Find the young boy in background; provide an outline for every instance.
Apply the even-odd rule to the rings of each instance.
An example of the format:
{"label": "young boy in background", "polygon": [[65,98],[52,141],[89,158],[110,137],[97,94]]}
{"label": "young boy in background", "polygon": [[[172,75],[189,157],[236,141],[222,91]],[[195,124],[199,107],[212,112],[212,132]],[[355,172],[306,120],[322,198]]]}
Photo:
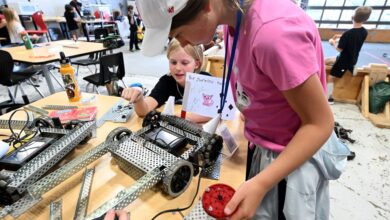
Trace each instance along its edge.
{"label": "young boy in background", "polygon": [[359,53],[364,42],[367,36],[367,30],[363,27],[363,23],[368,20],[372,10],[372,8],[368,6],[361,6],[356,8],[353,17],[352,15],[353,24],[353,28],[347,31],[341,35],[337,34],[332,37],[328,42],[341,53],[336,57],[332,57],[325,60],[325,65],[333,65],[330,75],[328,77],[328,92],[330,96],[328,101],[332,104],[333,100],[332,94],[333,90],[333,77],[341,78],[347,70],[353,73],[353,71],[358,59]]}

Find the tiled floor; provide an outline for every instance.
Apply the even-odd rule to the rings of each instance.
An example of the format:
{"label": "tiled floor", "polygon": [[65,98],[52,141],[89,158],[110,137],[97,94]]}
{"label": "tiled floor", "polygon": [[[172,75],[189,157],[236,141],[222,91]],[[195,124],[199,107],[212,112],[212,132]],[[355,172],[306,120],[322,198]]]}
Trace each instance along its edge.
{"label": "tiled floor", "polygon": [[[353,161],[348,162],[348,167],[344,174],[337,181],[331,181],[330,187],[331,203],[331,219],[338,220],[344,219],[365,220],[373,219],[386,220],[390,220],[390,129],[382,129],[375,127],[361,115],[357,106],[348,104],[340,104],[336,103],[332,107],[336,121],[346,128],[352,129],[351,138],[357,141],[353,144],[349,144],[350,149],[355,151],[357,156]],[[127,84],[135,82],[140,82],[148,88],[152,88],[160,76],[167,73],[168,67],[168,63],[165,55],[149,58],[143,57],[139,51],[133,53],[127,52],[127,46],[120,49],[124,52],[124,57],[126,68],[126,76],[124,80]],[[378,63],[386,63],[390,65],[390,60],[382,56],[383,52],[390,54],[390,45],[374,44],[365,44],[362,50],[358,64],[358,66],[366,65],[373,62]],[[84,92],[86,84],[81,78],[89,74],[86,68],[81,68],[78,80]],[[327,43],[323,43],[325,56],[332,56],[338,54]],[[39,97],[31,86],[25,85],[25,89],[28,93],[31,100],[37,100]],[[8,99],[5,87],[0,86],[0,102]],[[49,94],[44,79],[40,85],[45,95]],[[105,88],[100,88],[101,93],[105,94]],[[61,90],[59,86],[55,84],[57,92]],[[17,100],[21,101],[20,96]],[[55,74],[59,77],[59,73]]]}

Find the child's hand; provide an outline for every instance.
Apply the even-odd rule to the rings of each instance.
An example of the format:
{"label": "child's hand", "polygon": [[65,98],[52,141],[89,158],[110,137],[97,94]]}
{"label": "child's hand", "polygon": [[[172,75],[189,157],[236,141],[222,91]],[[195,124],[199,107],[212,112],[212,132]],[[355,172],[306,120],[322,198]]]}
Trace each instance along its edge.
{"label": "child's hand", "polygon": [[340,34],[336,34],[331,38],[336,41],[337,40],[340,38],[341,38],[342,35]]}
{"label": "child's hand", "polygon": [[254,179],[256,178],[252,178],[241,185],[225,208],[224,212],[227,215],[233,214],[228,219],[234,220],[251,219],[255,214],[257,208],[265,195],[267,191],[260,186]]}
{"label": "child's hand", "polygon": [[122,92],[122,98],[126,99],[127,100],[131,103],[135,103],[139,101],[142,97],[143,99],[143,93],[142,88],[138,87],[133,87],[129,88],[125,88]]}
{"label": "child's hand", "polygon": [[104,218],[104,220],[114,220],[116,216],[119,220],[130,220],[130,217],[128,212],[121,210],[112,210],[112,209],[108,211]]}

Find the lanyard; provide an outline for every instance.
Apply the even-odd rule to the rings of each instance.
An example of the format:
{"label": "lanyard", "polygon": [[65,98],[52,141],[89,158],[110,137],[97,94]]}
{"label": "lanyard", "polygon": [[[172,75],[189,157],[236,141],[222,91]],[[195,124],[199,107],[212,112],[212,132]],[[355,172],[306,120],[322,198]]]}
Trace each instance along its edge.
{"label": "lanyard", "polygon": [[[226,78],[226,82],[225,83],[226,64],[226,60],[229,42],[228,41],[229,37],[228,35],[226,39],[225,50],[225,56],[223,70],[223,77],[222,84],[221,99],[220,108],[218,112],[221,113],[224,107],[226,100],[228,91],[229,83],[231,76],[232,67],[235,55],[235,52],[238,39],[241,21],[242,13],[239,9],[237,12],[237,19],[235,29],[233,42],[230,59]],[[243,2],[243,0],[240,0],[240,5],[242,8]]]}

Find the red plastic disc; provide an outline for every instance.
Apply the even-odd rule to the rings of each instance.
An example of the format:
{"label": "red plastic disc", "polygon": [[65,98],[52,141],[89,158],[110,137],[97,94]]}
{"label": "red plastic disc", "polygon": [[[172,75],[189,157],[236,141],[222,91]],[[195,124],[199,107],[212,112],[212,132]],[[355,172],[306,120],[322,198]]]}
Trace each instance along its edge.
{"label": "red plastic disc", "polygon": [[224,212],[224,208],[234,195],[235,191],[233,188],[228,185],[224,184],[215,184],[208,187],[203,194],[202,198],[202,202],[203,208],[207,214],[215,218],[220,219],[228,217],[229,216],[226,216]]}

